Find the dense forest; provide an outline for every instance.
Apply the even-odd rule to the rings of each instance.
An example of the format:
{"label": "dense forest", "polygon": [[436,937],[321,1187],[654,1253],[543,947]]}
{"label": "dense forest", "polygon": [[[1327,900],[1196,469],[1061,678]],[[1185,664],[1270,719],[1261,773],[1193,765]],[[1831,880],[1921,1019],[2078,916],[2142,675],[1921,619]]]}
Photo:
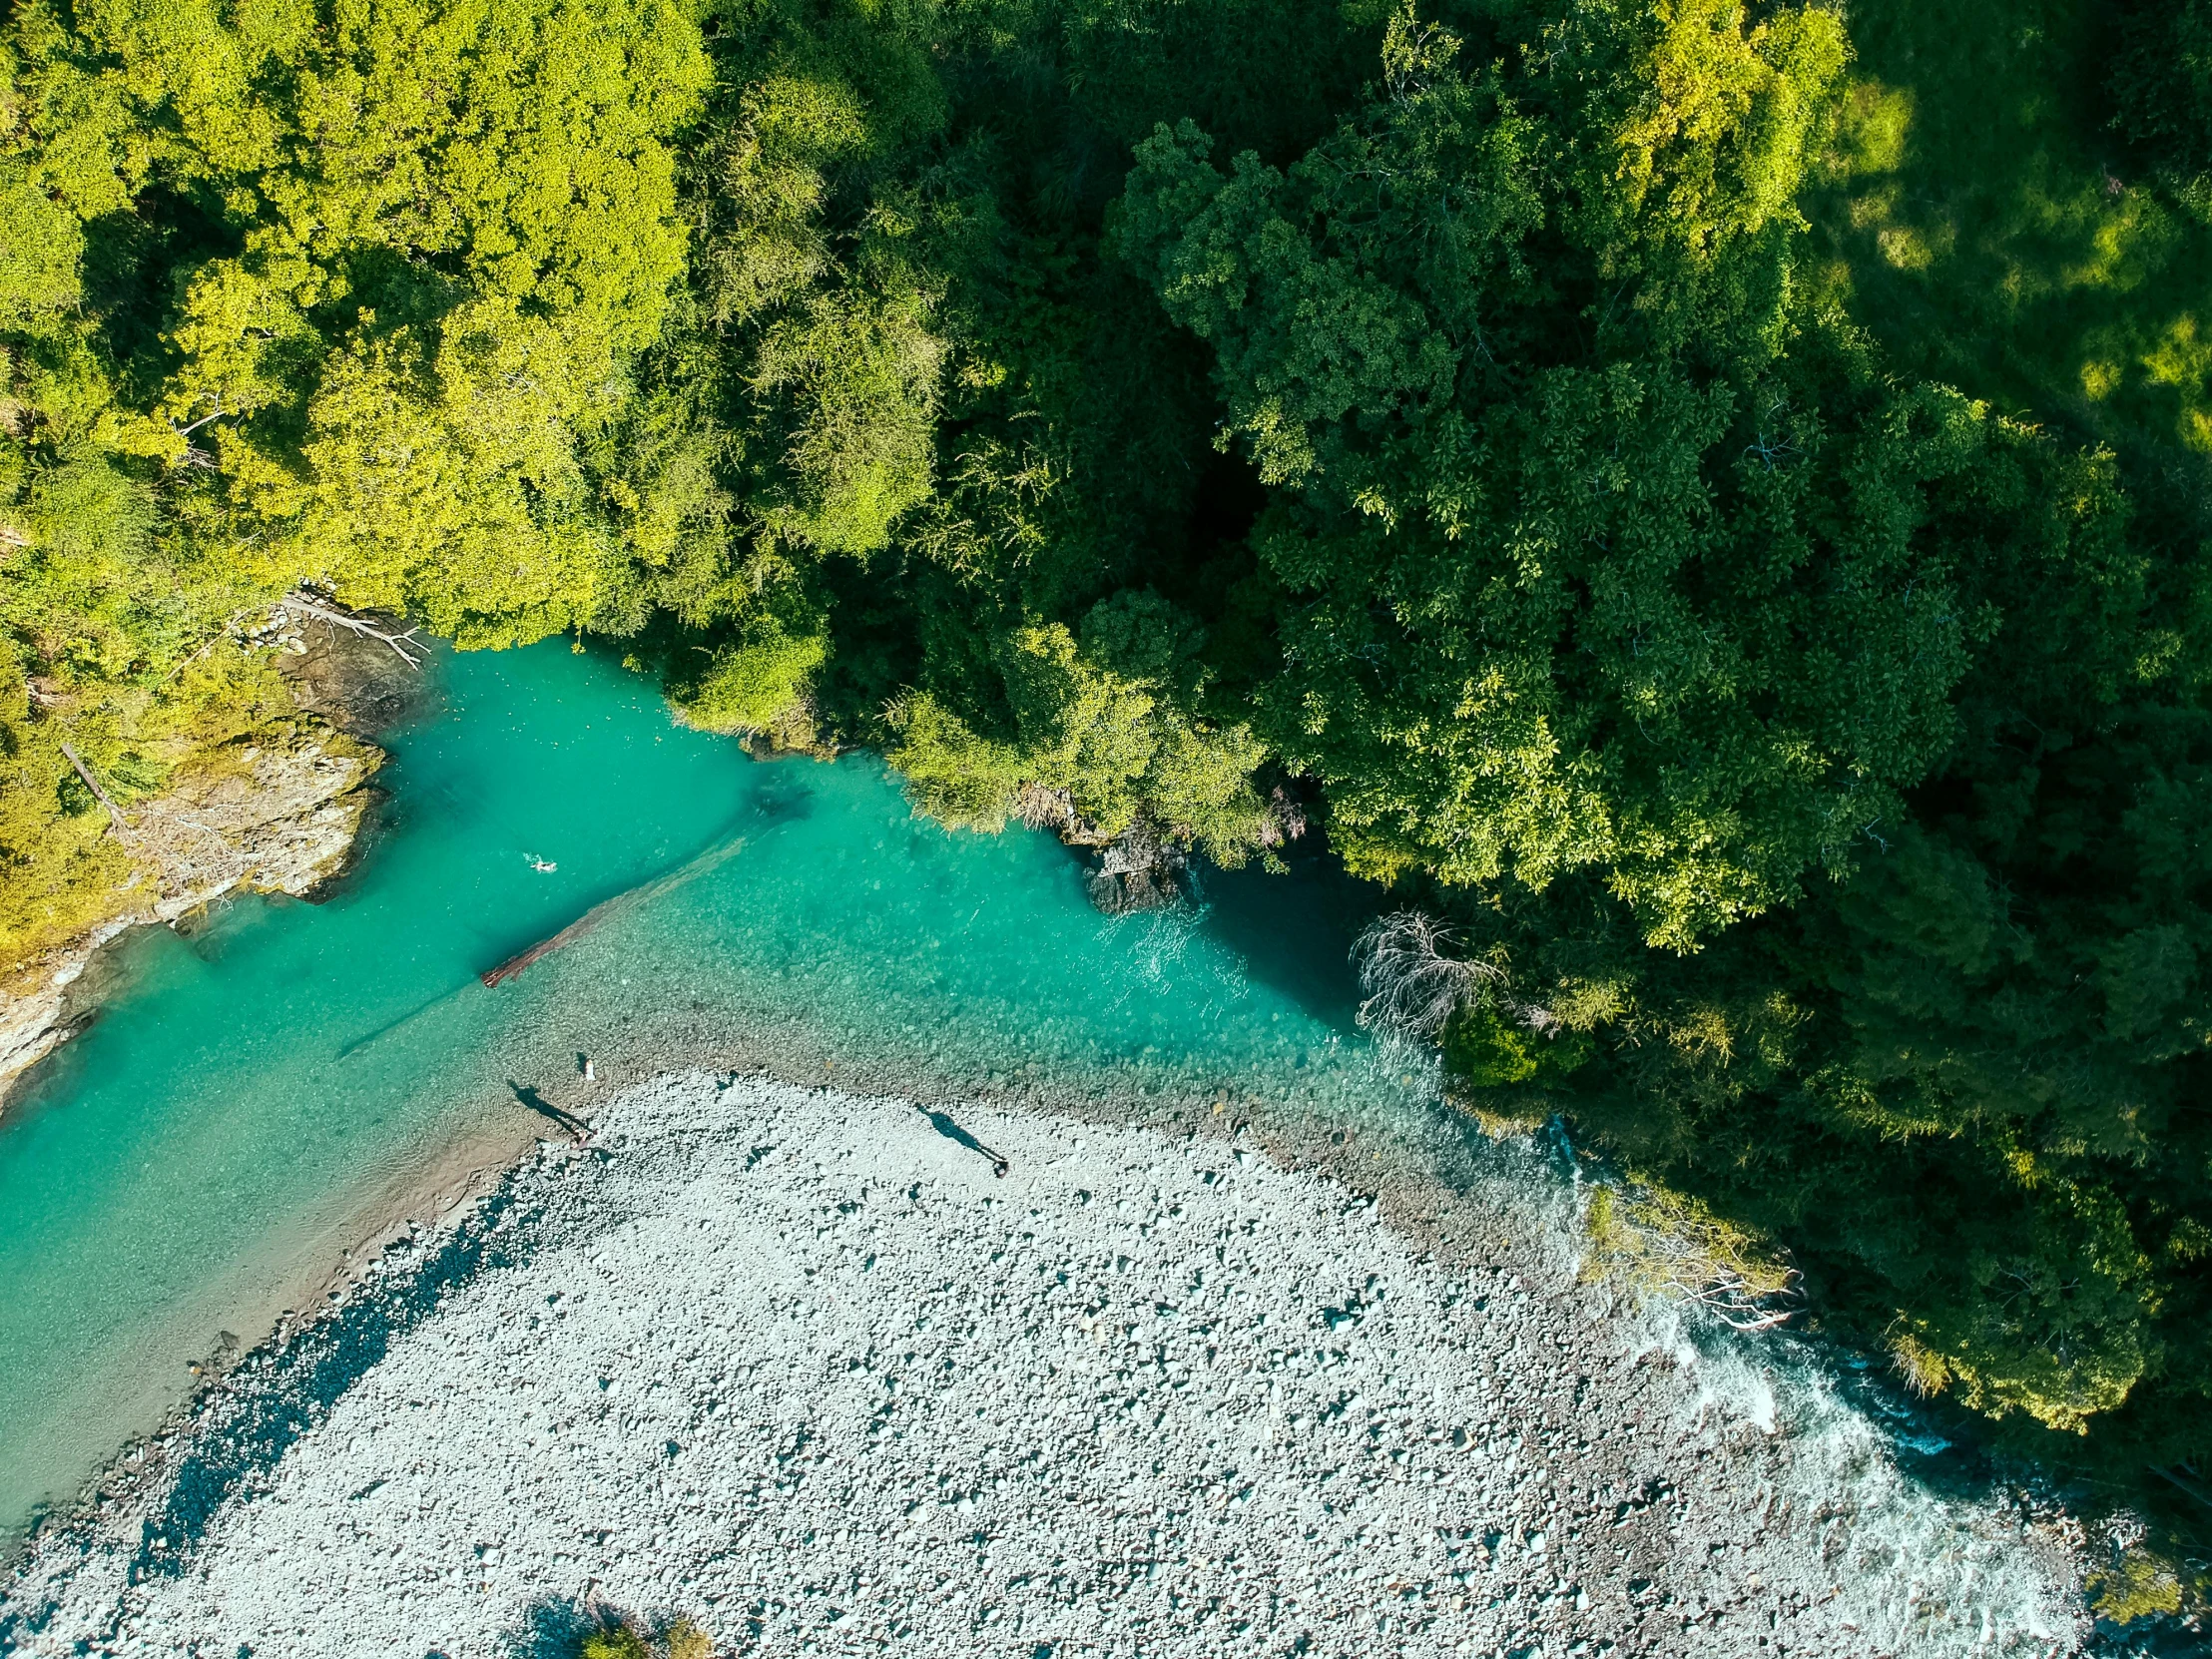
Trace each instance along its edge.
{"label": "dense forest", "polygon": [[23,959],[117,908],[133,867],[92,785],[124,804],[234,755],[290,705],[254,630],[288,591],[401,614],[471,650],[566,636],[658,677],[691,721],[790,749],[877,745],[945,823],[1147,834],[1234,867],[1305,834],[1427,915],[1458,990],[1432,1023],[1457,1095],[1492,1122],[1563,1121],[1682,1217],[1802,1272],[1807,1311],[2011,1446],[2159,1516],[2170,1555],[2125,1605],[2175,1606],[2212,1532],[2212,0],[1861,0],[1852,7],[1672,0],[14,0],[0,162],[0,962]]}

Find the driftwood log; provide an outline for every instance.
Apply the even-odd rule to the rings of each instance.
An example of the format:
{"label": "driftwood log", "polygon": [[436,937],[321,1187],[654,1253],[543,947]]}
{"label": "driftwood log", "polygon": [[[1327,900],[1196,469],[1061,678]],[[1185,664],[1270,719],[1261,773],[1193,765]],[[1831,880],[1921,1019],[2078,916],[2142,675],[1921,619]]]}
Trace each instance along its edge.
{"label": "driftwood log", "polygon": [[673,870],[597,904],[562,929],[480,975],[482,983],[491,988],[516,977],[534,963],[591,932],[622,913],[668,893],[716,867],[743,848],[743,837],[737,837],[711,848]]}
{"label": "driftwood log", "polygon": [[301,589],[295,589],[280,602],[277,608],[314,618],[331,627],[342,628],[361,636],[384,643],[410,668],[419,670],[427,651],[415,637],[417,630],[412,628],[396,633],[380,628],[363,617],[314,598]]}

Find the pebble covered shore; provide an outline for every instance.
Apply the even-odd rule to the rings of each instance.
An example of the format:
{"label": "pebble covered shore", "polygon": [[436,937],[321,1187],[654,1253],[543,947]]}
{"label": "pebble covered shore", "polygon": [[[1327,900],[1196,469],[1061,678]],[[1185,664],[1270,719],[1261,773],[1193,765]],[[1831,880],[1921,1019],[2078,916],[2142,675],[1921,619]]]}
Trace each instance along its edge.
{"label": "pebble covered shore", "polygon": [[987,1108],[946,1108],[689,1072],[638,1085],[606,1109],[591,1149],[545,1145],[471,1221],[394,1249],[343,1305],[239,1369],[137,1481],[121,1470],[97,1513],[46,1532],[0,1597],[0,1653],[554,1656],[601,1612],[696,1619],[733,1654],[1119,1654],[1846,1655],[2069,1653],[2082,1634],[2061,1542],[1998,1498],[1939,1500],[1904,1478],[1877,1434],[1812,1372],[1687,1339],[1664,1318],[1622,1310],[1596,1288],[1426,1260],[1360,1194],[1226,1140]]}

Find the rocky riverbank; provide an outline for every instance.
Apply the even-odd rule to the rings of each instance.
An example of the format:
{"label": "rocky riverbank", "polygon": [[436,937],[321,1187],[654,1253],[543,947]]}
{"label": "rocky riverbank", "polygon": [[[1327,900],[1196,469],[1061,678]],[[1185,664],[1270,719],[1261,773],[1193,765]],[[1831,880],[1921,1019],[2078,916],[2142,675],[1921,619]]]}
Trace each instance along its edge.
{"label": "rocky riverbank", "polygon": [[365,788],[382,755],[306,714],[268,731],[236,757],[236,767],[193,774],[168,793],[133,805],[128,835],[138,874],[125,909],[17,969],[0,985],[0,1102],[9,1084],[73,1034],[96,1010],[106,982],[95,961],[103,947],[134,927],[172,923],[237,890],[306,894],[343,866],[374,794]]}
{"label": "rocky riverbank", "polygon": [[2064,1523],[1999,1492],[1940,1498],[1904,1475],[1886,1441],[1803,1354],[1694,1333],[1579,1281],[1569,1251],[1520,1246],[1444,1260],[1386,1224],[1373,1200],[1327,1175],[1282,1169],[1241,1139],[687,1073],[639,1084],[605,1108],[591,1147],[547,1144],[459,1227],[399,1242],[329,1312],[249,1360],[157,1450],[121,1467],[83,1518],[46,1531],[0,1602],[0,1653],[556,1654],[564,1634],[610,1612],[697,1619],[730,1652],[1498,1654],[2063,1654],[2080,1639],[2075,1561]]}
{"label": "rocky riverbank", "polygon": [[206,758],[162,795],[134,803],[111,832],[123,840],[136,868],[124,907],[86,931],[0,976],[0,1110],[13,1083],[89,1021],[108,992],[102,949],[135,927],[177,923],[232,893],[247,890],[306,896],[345,868],[376,793],[370,784],[384,757],[368,740],[404,716],[423,694],[421,679],[379,642],[280,613],[268,631],[297,705],[297,713],[271,722],[251,739]]}

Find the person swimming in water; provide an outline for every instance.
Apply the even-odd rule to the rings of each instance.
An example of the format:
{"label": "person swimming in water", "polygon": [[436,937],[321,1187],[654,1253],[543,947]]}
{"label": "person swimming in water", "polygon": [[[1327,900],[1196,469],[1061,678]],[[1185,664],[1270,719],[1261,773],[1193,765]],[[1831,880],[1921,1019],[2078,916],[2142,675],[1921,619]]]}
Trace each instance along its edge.
{"label": "person swimming in water", "polygon": [[525,858],[530,862],[533,869],[540,872],[554,872],[557,868],[557,863],[540,857],[533,853],[524,853]]}

